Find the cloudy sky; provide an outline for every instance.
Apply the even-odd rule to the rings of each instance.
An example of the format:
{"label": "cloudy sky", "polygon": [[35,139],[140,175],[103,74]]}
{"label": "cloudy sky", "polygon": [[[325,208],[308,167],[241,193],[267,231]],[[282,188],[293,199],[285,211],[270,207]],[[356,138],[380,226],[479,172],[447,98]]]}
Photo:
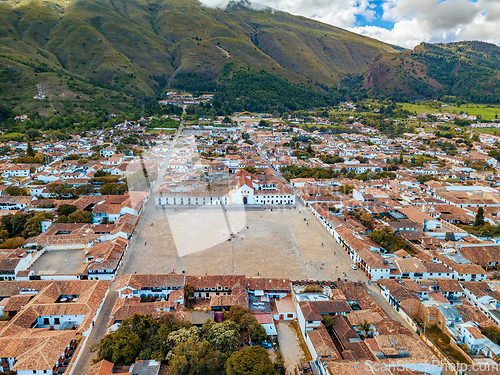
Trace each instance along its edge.
{"label": "cloudy sky", "polygon": [[[390,43],[410,48],[423,42],[446,42],[464,40],[480,40],[500,44],[500,0],[255,0],[251,3],[257,3],[294,14],[311,18],[340,27]],[[201,0],[205,5],[214,6],[223,6],[228,0]]]}

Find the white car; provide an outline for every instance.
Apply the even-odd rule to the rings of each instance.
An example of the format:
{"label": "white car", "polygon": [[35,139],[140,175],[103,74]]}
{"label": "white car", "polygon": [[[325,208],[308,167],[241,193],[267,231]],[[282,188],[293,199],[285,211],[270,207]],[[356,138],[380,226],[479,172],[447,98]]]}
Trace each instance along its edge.
{"label": "white car", "polygon": [[355,264],[351,264],[351,268],[354,270],[357,270],[357,266]]}

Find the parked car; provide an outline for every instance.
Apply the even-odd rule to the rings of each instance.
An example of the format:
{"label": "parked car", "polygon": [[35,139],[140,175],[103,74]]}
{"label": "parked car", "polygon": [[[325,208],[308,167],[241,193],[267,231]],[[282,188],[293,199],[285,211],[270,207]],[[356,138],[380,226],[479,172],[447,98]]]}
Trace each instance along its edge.
{"label": "parked car", "polygon": [[263,341],[261,344],[261,347],[264,348],[270,348],[272,347],[272,343],[267,341]]}
{"label": "parked car", "polygon": [[357,270],[357,266],[354,264],[352,264],[351,267],[353,270]]}

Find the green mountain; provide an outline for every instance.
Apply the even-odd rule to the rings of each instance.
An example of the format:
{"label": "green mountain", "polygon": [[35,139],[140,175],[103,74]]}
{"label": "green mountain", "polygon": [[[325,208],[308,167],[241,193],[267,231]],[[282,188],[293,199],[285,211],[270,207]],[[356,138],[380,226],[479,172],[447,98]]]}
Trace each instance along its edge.
{"label": "green mountain", "polygon": [[[422,98],[448,98],[472,102],[495,103],[500,102],[500,46],[478,42],[465,42],[445,44],[423,44],[410,51],[305,18],[269,9],[258,11],[252,10],[244,3],[233,3],[226,9],[205,8],[196,0],[0,0],[0,122],[9,115],[9,109],[19,112],[62,113],[97,112],[101,109],[116,110],[149,105],[160,95],[171,89],[184,89],[188,91],[216,92],[217,109],[225,113],[235,110],[268,111],[285,111],[332,104],[338,99],[369,97],[387,97],[402,100]],[[47,100],[34,99],[39,83]]]}
{"label": "green mountain", "polygon": [[[358,76],[364,73],[375,56],[380,53],[395,53],[398,48],[339,28],[274,10],[255,11],[237,3],[223,10],[204,7],[195,0],[0,0],[0,104],[20,110],[56,111],[87,110],[104,102],[116,105],[138,97],[152,97],[173,88],[219,92],[221,102],[240,100],[241,106],[251,110],[260,107],[281,105],[286,109],[307,105],[324,105],[339,95],[339,83],[348,75]],[[41,84],[48,100],[36,100],[37,84]]]}
{"label": "green mountain", "polygon": [[489,43],[470,41],[442,44],[422,44],[411,50],[395,53],[380,52],[373,60],[364,76],[363,87],[369,95],[392,97],[399,100],[410,100],[416,98],[423,98],[456,100],[480,103],[500,104],[500,47]]}

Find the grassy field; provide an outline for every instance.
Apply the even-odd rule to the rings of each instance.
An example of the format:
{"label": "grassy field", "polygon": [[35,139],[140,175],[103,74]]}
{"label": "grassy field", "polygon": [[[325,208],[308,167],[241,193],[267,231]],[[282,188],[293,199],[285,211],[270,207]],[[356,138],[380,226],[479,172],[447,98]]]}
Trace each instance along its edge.
{"label": "grassy field", "polygon": [[472,131],[481,133],[485,134],[500,135],[500,129],[496,128],[474,128],[476,129],[471,129]]}
{"label": "grassy field", "polygon": [[17,141],[21,141],[25,139],[25,135],[22,133],[16,132],[12,132],[14,133],[8,133],[0,135],[0,141],[3,142],[8,142],[13,140]]}
{"label": "grassy field", "polygon": [[146,130],[146,133],[149,134],[155,134],[157,135],[161,133],[169,134],[174,134],[176,131],[176,129],[172,128],[166,128],[164,129],[150,129]]}
{"label": "grassy field", "polygon": [[495,119],[495,115],[500,118],[500,106],[487,105],[473,104],[462,105],[459,107],[454,106],[437,108],[423,104],[418,104],[400,103],[404,109],[418,114],[427,113],[453,113],[455,114],[466,113],[469,115],[481,116],[484,120],[491,120]]}

